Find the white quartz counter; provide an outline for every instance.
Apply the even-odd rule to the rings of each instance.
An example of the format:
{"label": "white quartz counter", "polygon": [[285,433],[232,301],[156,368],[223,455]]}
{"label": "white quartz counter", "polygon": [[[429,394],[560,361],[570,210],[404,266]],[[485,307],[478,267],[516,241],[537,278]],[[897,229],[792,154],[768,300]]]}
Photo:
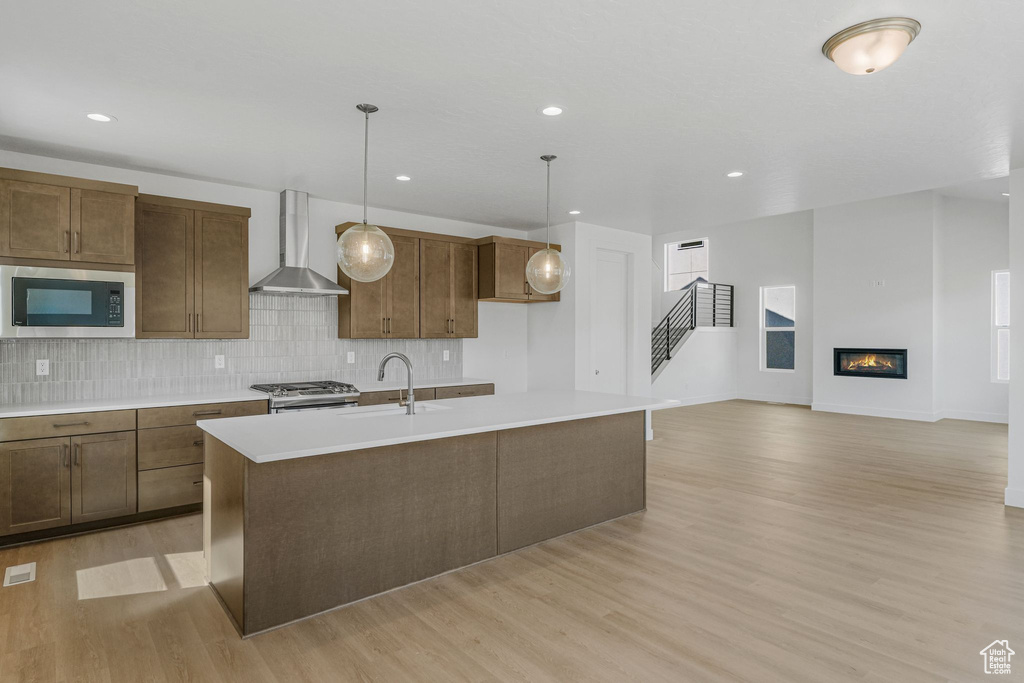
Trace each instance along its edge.
{"label": "white quartz counter", "polygon": [[[467,377],[462,377],[451,379],[414,379],[414,390],[429,388],[463,386],[486,384],[494,384],[493,380]],[[356,387],[362,392],[367,393],[382,391],[392,391],[405,390],[409,387],[406,379],[397,381],[390,381],[362,383]]]}
{"label": "white quartz counter", "polygon": [[680,405],[677,401],[651,398],[576,391],[549,391],[506,394],[417,402],[417,415],[405,415],[405,408],[392,405],[326,410],[199,421],[200,428],[257,463],[304,457],[558,422],[631,412],[668,408]]}
{"label": "white quartz counter", "polygon": [[165,395],[159,396],[124,399],[104,399],[65,401],[58,401],[30,404],[12,404],[0,405],[0,418],[66,414],[67,413],[134,409],[257,400],[264,400],[268,398],[266,394],[246,389],[236,391]]}

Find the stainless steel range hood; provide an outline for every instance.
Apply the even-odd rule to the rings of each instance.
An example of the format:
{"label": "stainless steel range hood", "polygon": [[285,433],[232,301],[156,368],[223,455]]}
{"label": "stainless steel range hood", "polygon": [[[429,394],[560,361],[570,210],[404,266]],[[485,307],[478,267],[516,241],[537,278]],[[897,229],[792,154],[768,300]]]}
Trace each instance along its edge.
{"label": "stainless steel range hood", "polygon": [[249,288],[251,292],[259,292],[300,295],[348,295],[349,291],[323,276],[308,267],[309,230],[308,209],[308,193],[285,189],[280,196],[280,267]]}

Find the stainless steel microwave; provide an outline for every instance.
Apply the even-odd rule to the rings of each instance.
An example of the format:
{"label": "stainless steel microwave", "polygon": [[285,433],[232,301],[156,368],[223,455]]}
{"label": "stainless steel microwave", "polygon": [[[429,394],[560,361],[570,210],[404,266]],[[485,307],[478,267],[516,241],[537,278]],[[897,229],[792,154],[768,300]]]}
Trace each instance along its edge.
{"label": "stainless steel microwave", "polygon": [[135,337],[135,273],[7,265],[0,268],[0,338]]}

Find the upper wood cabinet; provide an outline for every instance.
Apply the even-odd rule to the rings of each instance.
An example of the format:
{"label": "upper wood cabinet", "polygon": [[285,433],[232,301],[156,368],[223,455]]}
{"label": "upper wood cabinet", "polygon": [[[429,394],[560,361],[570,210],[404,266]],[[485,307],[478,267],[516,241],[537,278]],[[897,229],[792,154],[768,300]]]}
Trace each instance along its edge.
{"label": "upper wood cabinet", "polygon": [[420,239],[420,277],[421,281],[420,320],[420,338],[458,338],[478,337],[477,295],[477,249],[474,244],[428,239]]}
{"label": "upper wood cabinet", "polygon": [[66,437],[0,443],[0,536],[46,529],[70,524],[72,519],[71,508],[70,439]]}
{"label": "upper wood cabinet", "polygon": [[134,263],[134,225],[133,210],[137,188],[132,186],[0,168],[0,256],[47,261],[75,261],[84,264],[128,266]]}
{"label": "upper wood cabinet", "polygon": [[[550,295],[540,294],[531,288],[526,278],[526,265],[531,256],[546,247],[544,243],[495,236],[479,240],[479,299],[485,301],[524,303],[552,301],[560,301],[560,293]],[[552,244],[552,248],[560,251],[560,246]]]}
{"label": "upper wood cabinet", "polygon": [[395,248],[395,260],[390,271],[383,279],[368,283],[353,281],[338,268],[338,283],[349,290],[349,295],[339,297],[339,338],[419,338],[420,290],[420,274],[419,239],[400,235],[390,235]]}
{"label": "upper wood cabinet", "polygon": [[249,338],[248,247],[248,225],[250,209],[141,194],[135,212],[136,289],[136,338],[189,338],[204,339]]}

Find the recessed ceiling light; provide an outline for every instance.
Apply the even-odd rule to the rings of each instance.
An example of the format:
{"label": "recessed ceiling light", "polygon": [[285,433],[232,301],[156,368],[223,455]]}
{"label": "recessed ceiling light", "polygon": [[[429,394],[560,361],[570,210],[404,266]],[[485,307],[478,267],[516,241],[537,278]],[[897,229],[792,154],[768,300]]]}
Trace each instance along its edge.
{"label": "recessed ceiling light", "polygon": [[540,110],[540,113],[547,116],[557,116],[563,113],[563,108],[556,106],[548,106]]}
{"label": "recessed ceiling light", "polygon": [[408,181],[412,179],[409,176],[405,175],[398,175],[400,176],[396,176],[396,180],[401,181]]}
{"label": "recessed ceiling light", "polygon": [[569,213],[569,215],[578,215],[582,212],[578,210],[571,210],[567,213]]}
{"label": "recessed ceiling light", "polygon": [[921,31],[921,24],[913,19],[901,17],[890,17],[863,22],[847,28],[835,34],[826,41],[822,47],[823,54],[837,65],[844,72],[855,75],[865,75],[879,72],[894,63]]}
{"label": "recessed ceiling light", "polygon": [[742,176],[745,174],[741,171],[733,171],[726,174],[726,176],[730,178],[737,178]]}
{"label": "recessed ceiling light", "polygon": [[1001,194],[1003,195],[1001,196],[1009,197],[1011,193],[1005,192]]}
{"label": "recessed ceiling light", "polygon": [[89,113],[85,116],[91,120],[99,122],[113,122],[117,120],[114,116],[107,115],[100,113]]}

